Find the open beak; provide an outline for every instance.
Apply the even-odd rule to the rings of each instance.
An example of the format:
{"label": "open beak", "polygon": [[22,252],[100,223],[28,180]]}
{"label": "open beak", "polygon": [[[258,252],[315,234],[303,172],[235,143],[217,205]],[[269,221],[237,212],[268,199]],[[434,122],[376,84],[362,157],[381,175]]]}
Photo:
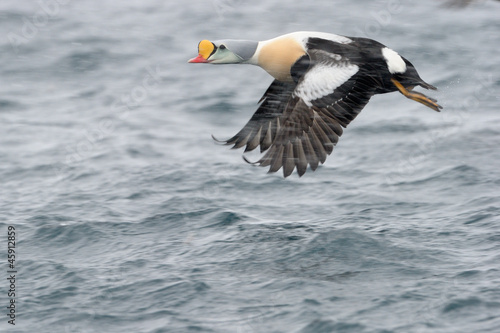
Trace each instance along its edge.
{"label": "open beak", "polygon": [[188,59],[188,63],[207,63],[210,61],[207,61],[200,53],[198,56],[189,60]]}

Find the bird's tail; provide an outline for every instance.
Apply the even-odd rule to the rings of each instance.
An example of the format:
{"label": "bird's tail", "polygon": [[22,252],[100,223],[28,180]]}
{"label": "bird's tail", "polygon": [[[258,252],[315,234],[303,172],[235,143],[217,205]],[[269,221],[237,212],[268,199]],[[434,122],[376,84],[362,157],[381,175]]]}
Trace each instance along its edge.
{"label": "bird's tail", "polygon": [[436,87],[432,85],[427,83],[424,81],[420,79],[420,82],[418,84],[422,87],[426,89],[437,90],[437,88]]}

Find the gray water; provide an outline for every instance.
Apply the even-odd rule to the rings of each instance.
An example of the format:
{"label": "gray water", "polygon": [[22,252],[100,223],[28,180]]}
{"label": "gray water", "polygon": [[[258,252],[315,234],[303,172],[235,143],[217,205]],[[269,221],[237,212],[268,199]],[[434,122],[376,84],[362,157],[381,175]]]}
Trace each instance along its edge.
{"label": "gray water", "polygon": [[[500,112],[500,4],[493,1],[479,1],[462,8],[450,8],[441,1],[251,1],[79,1],[61,0],[25,1],[3,0],[0,5],[0,215],[2,246],[1,331],[12,332],[500,332]],[[347,130],[324,165],[300,178],[295,174],[287,179],[243,162],[240,151],[213,144],[210,134],[227,139],[247,122],[272,78],[260,68],[248,66],[214,66],[186,64],[187,59],[196,56],[199,40],[232,38],[262,40],[298,30],[312,30],[377,39],[412,61],[423,79],[440,89],[429,93],[445,107],[439,114],[396,93],[375,96]],[[16,228],[16,326],[8,324],[7,227]]]}

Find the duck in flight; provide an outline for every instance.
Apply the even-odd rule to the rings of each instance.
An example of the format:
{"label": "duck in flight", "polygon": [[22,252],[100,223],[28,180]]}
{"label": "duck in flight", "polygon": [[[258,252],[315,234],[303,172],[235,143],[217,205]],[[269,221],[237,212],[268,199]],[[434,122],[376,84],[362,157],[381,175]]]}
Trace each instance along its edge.
{"label": "duck in flight", "polygon": [[269,168],[269,172],[275,172],[282,168],[284,177],[288,177],[296,167],[299,177],[305,174],[308,164],[313,171],[324,162],[337,143],[345,128],[359,113],[373,95],[398,91],[406,97],[439,112],[442,107],[433,99],[413,90],[415,86],[436,90],[434,86],[423,81],[412,64],[393,50],[376,41],[365,38],[356,38],[318,32],[295,32],[264,41],[232,40],[207,41],[203,39],[198,45],[198,56],[188,61],[192,63],[229,64],[251,64],[260,66],[275,78],[261,99],[257,110],[245,126],[236,135],[225,141],[214,140],[238,148],[245,147],[245,152],[253,150],[259,146],[263,156],[254,163]]}

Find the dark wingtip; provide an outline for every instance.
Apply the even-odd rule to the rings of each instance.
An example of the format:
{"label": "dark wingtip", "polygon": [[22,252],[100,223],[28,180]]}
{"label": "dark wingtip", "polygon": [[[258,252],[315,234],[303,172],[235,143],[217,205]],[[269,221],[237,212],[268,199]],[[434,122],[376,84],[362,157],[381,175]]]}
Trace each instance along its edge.
{"label": "dark wingtip", "polygon": [[252,165],[256,165],[260,163],[258,162],[260,161],[252,162],[249,160],[243,155],[242,156],[243,160],[247,163]]}
{"label": "dark wingtip", "polygon": [[297,173],[299,178],[301,178],[306,172],[307,168],[303,169],[301,168],[297,168]]}
{"label": "dark wingtip", "polygon": [[218,144],[224,145],[228,145],[228,142],[225,140],[220,140],[216,138],[212,133],[211,135],[212,139]]}
{"label": "dark wingtip", "polygon": [[284,178],[286,178],[290,176],[292,174],[294,169],[292,168],[291,170],[284,168],[283,169],[283,174]]}
{"label": "dark wingtip", "polygon": [[267,173],[268,174],[272,174],[277,172],[279,170],[273,170],[270,168]]}
{"label": "dark wingtip", "polygon": [[248,143],[245,148],[244,153],[246,153],[254,150],[256,147],[252,148]]}

